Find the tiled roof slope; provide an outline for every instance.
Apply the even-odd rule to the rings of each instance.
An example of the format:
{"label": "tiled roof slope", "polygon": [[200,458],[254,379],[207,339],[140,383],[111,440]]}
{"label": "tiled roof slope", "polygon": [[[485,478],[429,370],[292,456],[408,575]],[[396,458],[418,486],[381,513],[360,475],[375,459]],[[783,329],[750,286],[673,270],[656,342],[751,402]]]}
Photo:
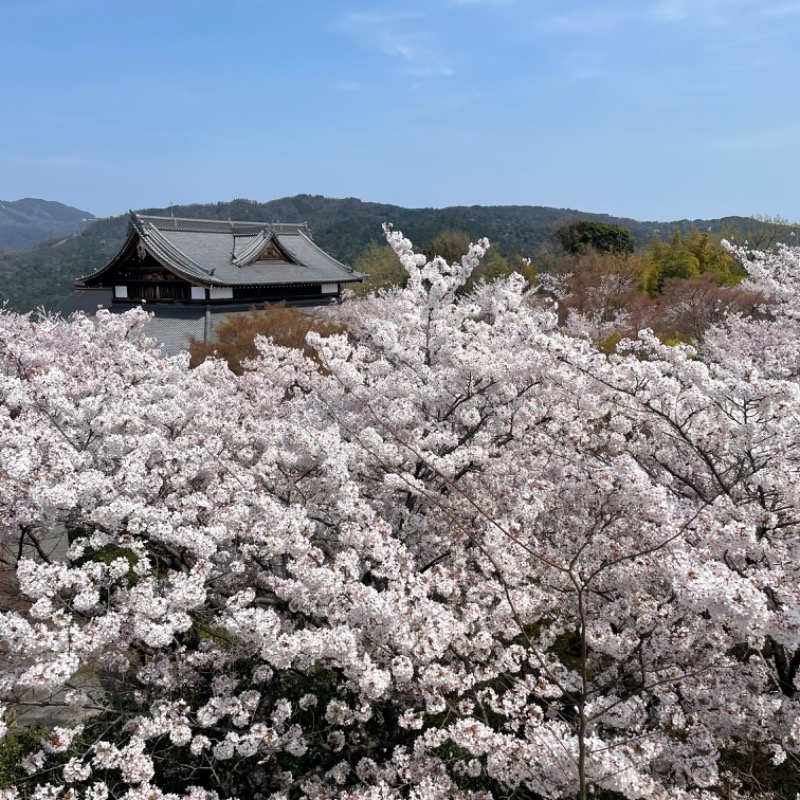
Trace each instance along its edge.
{"label": "tiled roof slope", "polygon": [[[139,215],[131,212],[132,233],[138,234],[141,245],[163,264],[188,278],[211,286],[248,286],[320,283],[344,283],[362,280],[364,276],[334,259],[313,243],[306,224],[263,223],[185,219]],[[253,263],[267,245],[272,238],[291,260]],[[115,259],[104,268],[83,280],[98,276],[114,263]]]}

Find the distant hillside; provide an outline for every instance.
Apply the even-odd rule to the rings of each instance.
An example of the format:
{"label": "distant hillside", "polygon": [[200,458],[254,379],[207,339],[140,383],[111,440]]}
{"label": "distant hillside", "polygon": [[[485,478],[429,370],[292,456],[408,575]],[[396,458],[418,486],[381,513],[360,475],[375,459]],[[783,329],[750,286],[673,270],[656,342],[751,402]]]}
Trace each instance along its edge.
{"label": "distant hillside", "polygon": [[94,217],[92,214],[54,201],[27,198],[14,201],[0,201],[0,251],[11,251],[29,248],[46,241],[65,237],[83,230]]}
{"label": "distant hillside", "polygon": [[[535,256],[537,249],[547,242],[554,228],[565,221],[577,218],[594,219],[626,226],[632,231],[638,246],[646,246],[656,233],[667,238],[677,226],[684,234],[693,226],[714,232],[731,225],[739,228],[747,219],[738,217],[710,220],[647,222],[571,210],[536,206],[481,206],[416,209],[361,201],[355,198],[333,199],[320,196],[300,195],[262,203],[244,200],[212,204],[143,209],[144,214],[210,219],[279,222],[308,222],[317,244],[345,263],[352,264],[370,242],[382,240],[382,222],[391,222],[419,247],[424,247],[441,231],[452,228],[466,231],[474,240],[485,235],[501,254]],[[99,268],[115,254],[124,240],[127,229],[127,216],[94,220],[79,234],[61,242],[41,244],[24,252],[0,253],[0,301],[7,298],[10,307],[19,311],[27,311],[38,307],[53,308],[71,292],[74,280]]]}

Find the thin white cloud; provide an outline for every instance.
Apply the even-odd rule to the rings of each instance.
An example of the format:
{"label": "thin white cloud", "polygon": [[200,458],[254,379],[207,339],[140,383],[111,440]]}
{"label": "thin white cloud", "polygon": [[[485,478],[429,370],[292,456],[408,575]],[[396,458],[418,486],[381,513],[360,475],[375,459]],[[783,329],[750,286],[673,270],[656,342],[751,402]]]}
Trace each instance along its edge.
{"label": "thin white cloud", "polygon": [[[741,13],[753,13],[748,7],[756,7],[763,0],[648,0],[640,3],[618,3],[591,5],[578,5],[551,15],[540,17],[539,28],[545,32],[568,34],[592,34],[612,32],[626,25],[643,23],[671,25],[685,23],[709,25],[713,27],[740,27]],[[777,13],[788,14],[800,9],[800,0],[791,0],[777,7]]]}
{"label": "thin white cloud", "polygon": [[349,80],[342,80],[334,82],[334,88],[339,91],[342,92],[352,93],[361,91],[364,88],[361,82]]}
{"label": "thin white cloud", "polygon": [[700,23],[717,27],[740,27],[741,14],[745,12],[747,6],[761,5],[761,0],[658,0],[646,9],[651,21],[668,23],[685,22]]}
{"label": "thin white cloud", "polygon": [[516,0],[452,0],[452,4],[458,6],[501,6],[510,5],[518,1]]}
{"label": "thin white cloud", "polygon": [[594,80],[602,77],[607,73],[602,65],[602,56],[596,52],[578,50],[567,53],[566,60],[566,66],[568,77],[576,81],[583,81]]}
{"label": "thin white cloud", "polygon": [[400,60],[404,63],[407,74],[418,77],[437,76],[451,76],[456,73],[450,61],[441,51],[433,37],[422,25],[423,18],[417,14],[399,12],[395,13],[352,13],[345,16],[337,27],[353,38],[363,47]]}
{"label": "thin white cloud", "polygon": [[602,7],[581,7],[540,18],[537,26],[539,30],[548,33],[571,35],[607,33],[617,29],[632,19],[636,18],[637,12],[626,6],[616,6],[609,5]]}
{"label": "thin white cloud", "polygon": [[661,21],[670,22],[684,21],[689,15],[689,4],[684,0],[663,0],[657,3],[652,12],[654,18]]}
{"label": "thin white cloud", "polygon": [[720,143],[723,147],[736,150],[761,150],[796,149],[800,144],[800,127],[796,126],[780,127],[754,132],[746,135],[723,139]]}
{"label": "thin white cloud", "polygon": [[782,17],[800,13],[800,2],[790,2],[775,6],[766,6],[761,10],[762,16],[773,17]]}

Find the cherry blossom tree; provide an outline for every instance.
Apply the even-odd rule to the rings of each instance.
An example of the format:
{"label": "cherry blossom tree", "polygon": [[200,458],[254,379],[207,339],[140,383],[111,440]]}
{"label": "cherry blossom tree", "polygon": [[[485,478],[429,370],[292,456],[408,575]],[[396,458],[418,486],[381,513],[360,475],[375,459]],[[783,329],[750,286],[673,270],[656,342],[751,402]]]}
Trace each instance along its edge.
{"label": "cherry blossom tree", "polygon": [[746,796],[750,789],[737,766],[749,758],[771,763],[791,778],[800,747],[796,677],[800,659],[797,456],[799,270],[795,251],[745,258],[752,284],[770,303],[757,318],[728,315],[693,346],[666,347],[646,330],[609,356],[559,324],[556,311],[542,306],[518,274],[460,293],[489,243],[477,243],[458,264],[417,255],[400,233],[386,235],[409,277],[406,286],[341,306],[348,335],[309,338],[318,362],[262,338],[258,356],[239,377],[213,359],[189,371],[188,357],[164,358],[142,334],[143,312],[65,321],[0,314],[0,536],[13,554],[17,596],[4,601],[0,630],[7,736],[15,737],[14,716],[42,706],[61,715],[21,764],[26,777],[4,790],[6,798],[371,798],[519,797],[697,798]]}

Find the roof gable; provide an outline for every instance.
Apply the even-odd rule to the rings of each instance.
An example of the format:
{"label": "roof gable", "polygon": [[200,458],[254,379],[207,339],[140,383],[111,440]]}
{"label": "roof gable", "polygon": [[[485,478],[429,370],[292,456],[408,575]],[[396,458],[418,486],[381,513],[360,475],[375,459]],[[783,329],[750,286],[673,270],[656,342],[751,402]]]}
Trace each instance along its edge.
{"label": "roof gable", "polygon": [[244,235],[234,235],[234,244],[232,262],[239,267],[245,267],[252,264],[275,263],[297,264],[296,260],[289,256],[280,244],[272,231],[264,229],[255,235],[248,234]]}
{"label": "roof gable", "polygon": [[270,237],[266,245],[258,256],[254,259],[253,263],[276,262],[276,261],[294,263],[293,261],[280,246],[274,237]]}

